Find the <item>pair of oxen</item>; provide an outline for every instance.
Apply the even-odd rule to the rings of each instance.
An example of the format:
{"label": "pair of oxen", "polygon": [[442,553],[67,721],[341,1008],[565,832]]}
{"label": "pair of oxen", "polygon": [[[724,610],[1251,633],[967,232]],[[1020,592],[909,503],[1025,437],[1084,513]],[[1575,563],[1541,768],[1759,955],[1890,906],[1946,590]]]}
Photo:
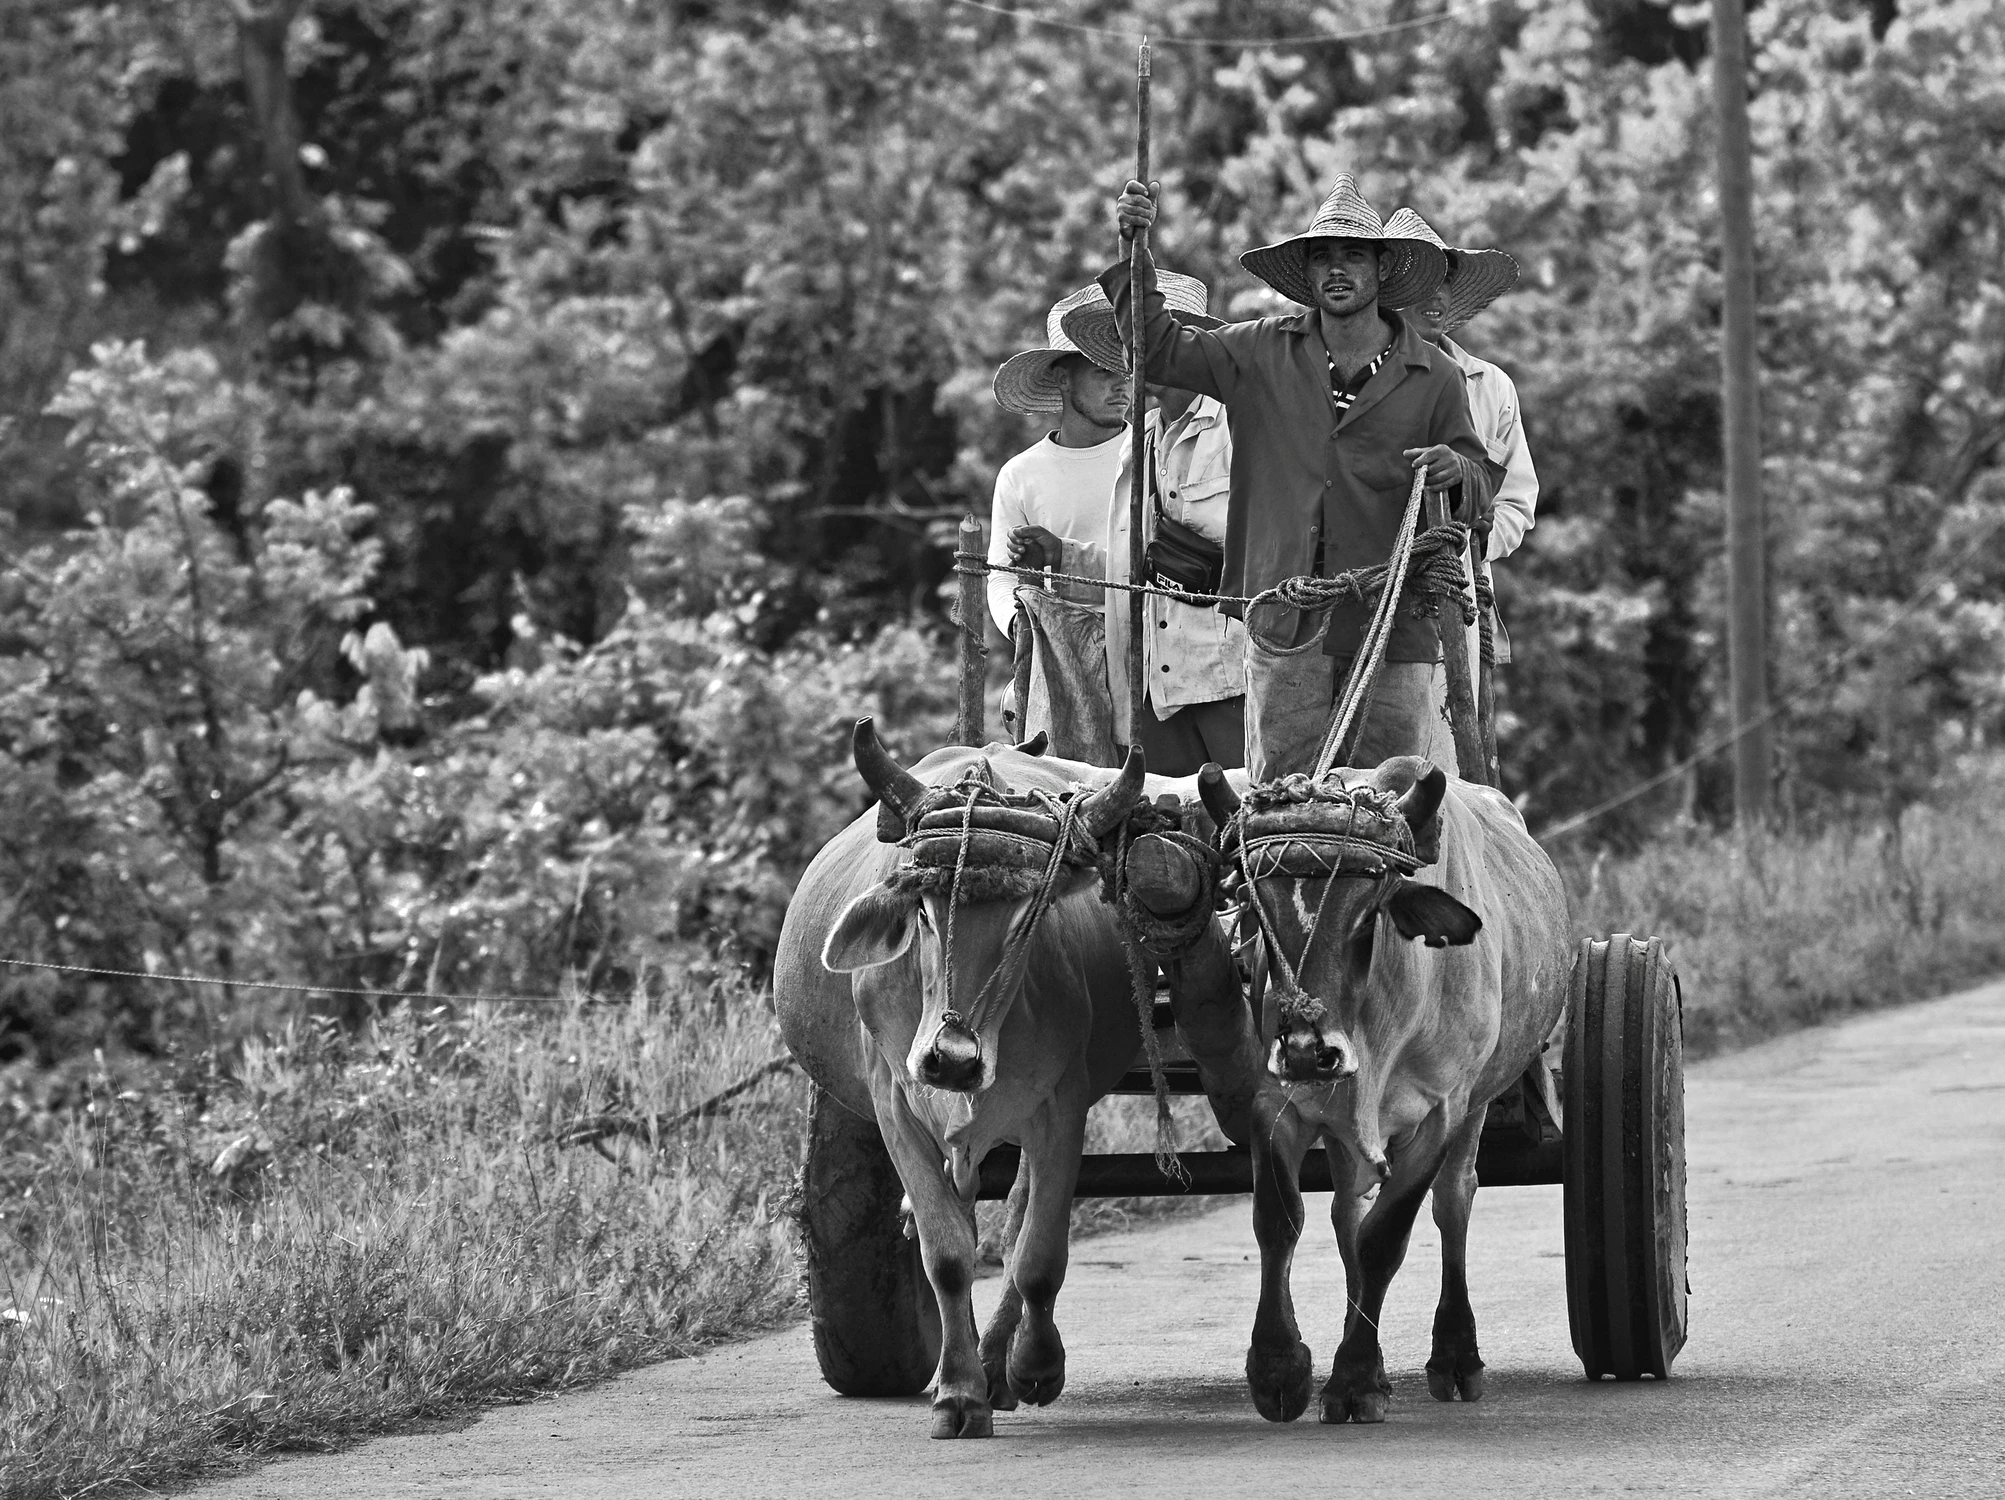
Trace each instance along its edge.
{"label": "pair of oxen", "polygon": [[[994,1410],[1050,1403],[1063,1389],[1066,1353],[1054,1319],[1088,1110],[1137,1059],[1138,1030],[1122,911],[1103,897],[1103,871],[1077,852],[1114,839],[1141,809],[1176,808],[1183,828],[1214,841],[1233,870],[1238,924],[1205,919],[1164,965],[1174,1017],[1225,1134],[1251,1149],[1262,1285],[1245,1369],[1256,1408],[1271,1421],[1295,1420],[1312,1396],[1312,1358],[1296,1323],[1288,1277],[1305,1216],[1298,1175],[1306,1152],[1322,1144],[1337,1188],[1331,1214],[1349,1285],[1345,1332],[1319,1400],[1322,1421],[1381,1422],[1389,1402],[1378,1319],[1422,1199],[1431,1188],[1445,1263],[1427,1378],[1437,1400],[1478,1400],[1484,1383],[1464,1263],[1485,1110],[1539,1055],[1563,1008],[1571,956],[1562,884],[1508,800],[1414,758],[1241,791],[1216,766],[1184,779],[1146,777],[1138,752],[1119,773],[1002,746],[937,750],[908,772],[885,752],[866,719],[856,726],[854,760],[880,805],[832,840],[805,872],[782,931],[775,986],[780,1023],[795,1056],[829,1097],[878,1126],[902,1182],[942,1325],[931,1420],[934,1437],[988,1436]],[[971,1298],[978,1249],[972,1209],[982,1157],[1003,1142],[1021,1147],[1004,1296],[985,1336],[977,1338]],[[1173,914],[1213,888],[1191,877],[1189,847],[1131,839],[1123,871],[1144,910]],[[998,881],[978,857],[976,820],[1023,857]],[[1264,975],[1262,1015],[1248,1003],[1232,948],[1242,933]],[[928,839],[954,857],[915,871]]]}

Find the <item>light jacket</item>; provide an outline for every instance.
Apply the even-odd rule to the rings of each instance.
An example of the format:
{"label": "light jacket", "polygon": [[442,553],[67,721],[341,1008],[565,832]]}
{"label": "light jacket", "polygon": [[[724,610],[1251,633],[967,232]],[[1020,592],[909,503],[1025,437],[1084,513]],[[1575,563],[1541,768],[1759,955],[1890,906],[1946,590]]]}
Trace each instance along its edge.
{"label": "light jacket", "polygon": [[[1393,335],[1393,352],[1340,417],[1335,408],[1317,315],[1311,310],[1208,330],[1178,323],[1155,286],[1153,265],[1144,254],[1143,320],[1147,333],[1147,374],[1158,383],[1217,398],[1227,410],[1234,443],[1223,593],[1250,597],[1288,577],[1311,574],[1320,549],[1327,575],[1388,560],[1414,472],[1402,450],[1445,443],[1458,458],[1464,495],[1477,505],[1488,499],[1502,475],[1471,424],[1463,372],[1395,314],[1381,312]],[[1386,656],[1395,661],[1435,661],[1439,653],[1432,620],[1402,614],[1395,624]],[[1369,608],[1349,602],[1332,609],[1324,650],[1340,656],[1356,652],[1369,621]],[[1100,277],[1132,348],[1132,302],[1125,261]]]}
{"label": "light jacket", "polygon": [[[1168,719],[1182,707],[1239,696],[1244,692],[1245,629],[1241,622],[1213,606],[1185,604],[1145,595],[1144,665],[1151,705],[1158,719]],[[1153,540],[1158,496],[1164,513],[1221,545],[1226,541],[1233,442],[1223,406],[1213,398],[1197,397],[1169,449],[1162,449],[1160,413],[1151,411],[1146,418],[1145,437],[1150,458],[1144,493],[1145,540]],[[1109,500],[1105,546],[1067,548],[1068,570],[1129,581],[1130,454],[1125,452]],[[1112,697],[1116,740],[1131,744],[1128,675],[1131,594],[1106,591],[1107,678]],[[1182,468],[1182,478],[1174,487],[1166,484],[1164,476]]]}
{"label": "light jacket", "polygon": [[[1444,335],[1437,344],[1464,372],[1472,421],[1492,460],[1502,465],[1506,473],[1494,496],[1493,526],[1486,555],[1492,564],[1515,553],[1526,533],[1534,527],[1539,481],[1524,434],[1519,397],[1511,377],[1496,365],[1473,355]],[[1496,618],[1495,659],[1502,664],[1512,660],[1510,640],[1499,614]]]}
{"label": "light jacket", "polygon": [[1495,512],[1487,556],[1493,562],[1512,555],[1534,524],[1540,483],[1524,436],[1518,393],[1510,376],[1495,364],[1472,355],[1444,334],[1437,345],[1463,371],[1472,423],[1492,460],[1503,467],[1505,473],[1494,494]]}

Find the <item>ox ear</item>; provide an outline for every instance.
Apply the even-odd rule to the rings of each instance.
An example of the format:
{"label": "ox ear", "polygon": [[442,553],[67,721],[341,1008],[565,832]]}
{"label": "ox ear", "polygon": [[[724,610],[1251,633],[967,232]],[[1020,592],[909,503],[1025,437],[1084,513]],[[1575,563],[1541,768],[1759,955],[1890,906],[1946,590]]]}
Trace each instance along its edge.
{"label": "ox ear", "polygon": [[1429,947],[1463,946],[1471,943],[1482,928],[1482,921],[1474,911],[1440,888],[1402,878],[1384,908],[1399,933],[1407,939],[1422,938]]}
{"label": "ox ear", "polygon": [[823,947],[822,961],[831,972],[847,973],[888,963],[902,955],[912,944],[919,898],[915,893],[897,892],[880,883],[851,901],[837,918]]}

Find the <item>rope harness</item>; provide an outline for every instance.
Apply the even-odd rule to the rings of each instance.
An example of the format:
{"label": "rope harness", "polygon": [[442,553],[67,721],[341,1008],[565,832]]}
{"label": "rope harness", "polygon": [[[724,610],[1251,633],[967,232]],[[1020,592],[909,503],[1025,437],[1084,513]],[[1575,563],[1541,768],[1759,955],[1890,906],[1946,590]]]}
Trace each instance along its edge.
{"label": "rope harness", "polygon": [[[1220,834],[1220,850],[1234,862],[1244,900],[1253,910],[1259,934],[1276,968],[1276,1007],[1284,1024],[1314,1025],[1328,1014],[1322,1000],[1302,988],[1299,977],[1338,879],[1370,879],[1385,887],[1422,867],[1413,836],[1394,795],[1369,786],[1349,787],[1298,774],[1252,788]],[[1260,897],[1258,880],[1279,875],[1327,882],[1306,928],[1297,960],[1289,962],[1275,922]]]}
{"label": "rope harness", "polygon": [[[1078,820],[1085,793],[1002,792],[989,781],[985,763],[949,786],[930,788],[904,818],[902,837],[881,818],[878,837],[909,851],[909,858],[886,878],[893,890],[945,894],[947,914],[943,939],[944,1001],[941,1024],[976,1034],[1022,979],[1034,931],[1050,908],[1068,871],[1092,869],[1101,875],[1101,895],[1119,914],[1137,1017],[1157,1105],[1157,1166],[1169,1176],[1188,1181],[1176,1151],[1161,1049],[1153,1022],[1155,965],[1189,951],[1208,929],[1216,899],[1216,855],[1206,843],[1182,832],[1178,815],[1142,803],[1100,841],[1088,837]],[[1166,920],[1149,911],[1133,894],[1127,879],[1128,857],[1137,836],[1165,838],[1194,854],[1208,878],[1190,912]],[[1028,898],[1028,903],[1010,924],[1001,955],[964,1015],[957,1004],[953,961],[957,911],[964,905]]]}

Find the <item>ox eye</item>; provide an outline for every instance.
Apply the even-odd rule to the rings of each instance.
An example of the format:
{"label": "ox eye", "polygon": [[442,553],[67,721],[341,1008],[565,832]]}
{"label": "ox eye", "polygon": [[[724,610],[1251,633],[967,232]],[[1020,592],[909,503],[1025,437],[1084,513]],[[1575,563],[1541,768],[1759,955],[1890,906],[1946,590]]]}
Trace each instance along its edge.
{"label": "ox eye", "polygon": [[1378,913],[1374,907],[1359,921],[1350,938],[1350,959],[1354,969],[1360,972],[1368,970],[1374,953]]}

